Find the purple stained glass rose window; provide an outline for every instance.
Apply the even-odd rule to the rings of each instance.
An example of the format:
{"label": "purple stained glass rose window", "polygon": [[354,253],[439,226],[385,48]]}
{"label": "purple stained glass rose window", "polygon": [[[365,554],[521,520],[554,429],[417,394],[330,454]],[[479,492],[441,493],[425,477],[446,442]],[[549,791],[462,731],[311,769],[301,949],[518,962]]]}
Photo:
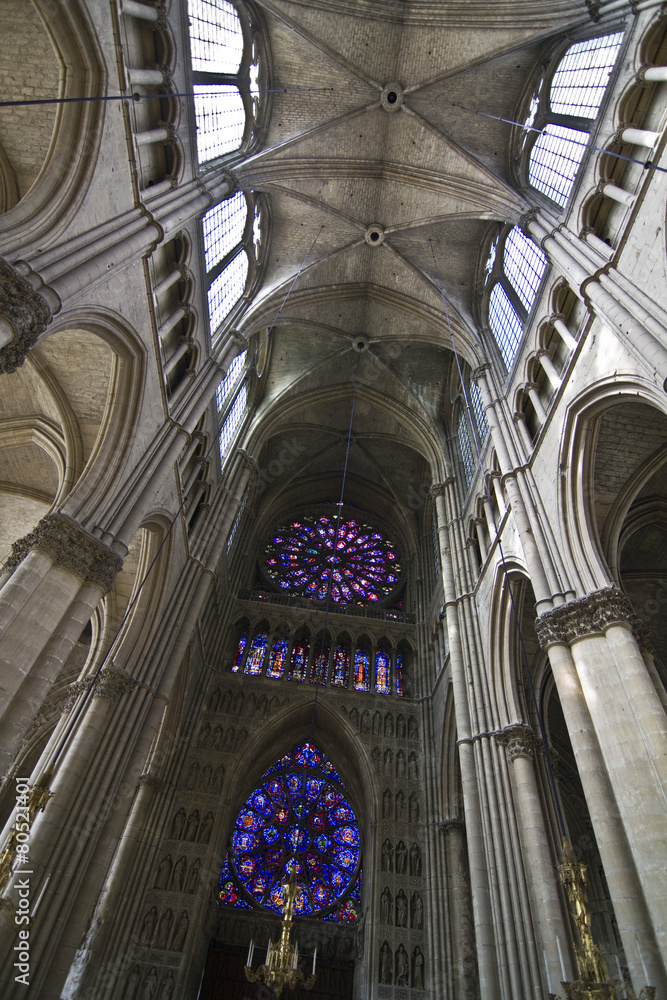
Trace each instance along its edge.
{"label": "purple stained glass rose window", "polygon": [[270,579],[282,590],[295,595],[321,601],[330,599],[339,604],[373,604],[384,601],[397,587],[401,571],[400,563],[393,543],[367,524],[348,518],[339,521],[334,517],[323,516],[319,517],[305,517],[282,527],[271,538],[265,549],[264,568]]}
{"label": "purple stained glass rose window", "polygon": [[357,921],[360,908],[360,836],[358,823],[338,774],[326,756],[309,742],[286,755],[265,773],[259,785],[239,811],[232,837],[232,845],[221,874],[219,901],[227,906],[260,907],[280,912],[283,905],[283,883],[294,869],[299,889],[294,912],[351,923]]}

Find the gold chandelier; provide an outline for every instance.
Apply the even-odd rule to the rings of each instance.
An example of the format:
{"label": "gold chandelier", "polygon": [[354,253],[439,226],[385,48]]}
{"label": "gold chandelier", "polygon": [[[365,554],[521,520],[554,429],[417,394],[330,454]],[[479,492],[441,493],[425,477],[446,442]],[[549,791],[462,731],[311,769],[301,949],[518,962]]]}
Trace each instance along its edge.
{"label": "gold chandelier", "polygon": [[290,878],[282,885],[284,896],[283,914],[280,939],[274,944],[269,940],[267,951],[266,963],[262,965],[254,972],[251,967],[255,943],[251,940],[245,972],[246,977],[251,983],[260,980],[273,989],[277,998],[286,986],[291,989],[298,987],[308,990],[312,989],[316,980],[315,975],[317,948],[313,957],[312,976],[305,977],[298,967],[298,945],[291,942],[291,934],[294,906],[299,890],[295,880],[295,872],[293,868]]}
{"label": "gold chandelier", "polygon": [[[571,913],[578,932],[578,941],[575,945],[575,953],[579,977],[575,982],[562,982],[567,1000],[615,1000],[618,989],[624,989],[628,1000],[654,1000],[657,988],[645,985],[637,996],[627,984],[617,977],[610,978],[604,956],[592,937],[590,915],[587,909],[587,899],[585,887],[587,871],[585,863],[578,862],[568,838],[563,838],[562,862],[558,867],[559,878],[572,908]],[[549,1000],[561,1000],[556,994],[550,993]]]}

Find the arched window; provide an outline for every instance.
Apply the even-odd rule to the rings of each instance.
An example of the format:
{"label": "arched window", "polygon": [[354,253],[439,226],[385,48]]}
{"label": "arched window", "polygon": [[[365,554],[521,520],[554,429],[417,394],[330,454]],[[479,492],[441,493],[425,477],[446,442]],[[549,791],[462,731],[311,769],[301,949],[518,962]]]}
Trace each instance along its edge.
{"label": "arched window", "polygon": [[353,924],[359,919],[361,883],[361,850],[359,826],[340,777],[326,755],[308,742],[285,756],[267,771],[238,814],[229,851],[221,874],[219,899],[222,905],[281,912],[284,902],[283,885],[295,870],[299,889],[294,913]]}
{"label": "arched window", "polygon": [[254,205],[254,212],[251,216],[248,198],[243,192],[238,192],[210,209],[204,216],[202,221],[206,274],[208,289],[209,328],[212,341],[218,337],[226,319],[239,301],[245,290],[250,270],[250,260],[257,261],[261,239],[261,211],[258,205]]}
{"label": "arched window", "polygon": [[[539,98],[534,94],[525,123],[525,137],[536,136],[529,153],[528,170],[529,183],[563,208],[567,204],[587,146],[591,129],[599,111],[623,38],[622,32],[585,40],[572,45],[559,61],[551,79],[551,87]],[[528,130],[539,127],[539,133]]]}
{"label": "arched window", "polygon": [[295,639],[290,662],[290,666],[288,678],[293,681],[303,682],[306,678],[309,654],[309,643],[307,637],[298,637]]}
{"label": "arched window", "polygon": [[193,86],[198,160],[202,164],[237,151],[250,137],[257,114],[259,95],[259,66],[255,43],[250,41],[250,30],[246,41],[239,11],[229,0],[188,0],[192,82]]}
{"label": "arched window", "polygon": [[326,685],[327,681],[330,652],[330,640],[326,633],[319,636],[316,640],[314,646],[314,652],[310,675],[310,679],[311,683],[318,683],[322,685]]}
{"label": "arched window", "polygon": [[244,673],[250,675],[258,675],[262,673],[262,667],[266,651],[268,637],[266,632],[259,632],[254,637],[250,645],[244,670]]}
{"label": "arched window", "polygon": [[467,488],[469,488],[471,484],[474,472],[475,466],[468,428],[467,419],[463,407],[460,411],[458,421],[458,437]]}
{"label": "arched window", "polygon": [[269,678],[280,679],[283,675],[285,667],[288,649],[288,640],[283,635],[274,642],[270,652],[266,674]]}
{"label": "arched window", "polygon": [[471,380],[468,387],[468,392],[478,433],[478,437],[480,445],[485,439],[489,429],[480,389],[477,383]]}
{"label": "arched window", "polygon": [[349,680],[349,667],[350,657],[349,648],[339,643],[334,653],[332,685],[347,688]]}
{"label": "arched window", "polygon": [[376,653],[375,664],[375,688],[378,693],[387,694],[391,693],[391,663],[389,654],[383,649],[378,649]]}
{"label": "arched window", "polygon": [[[500,237],[494,239],[487,262],[487,286],[491,286],[488,302],[489,325],[501,351],[506,367],[510,369],[519,348],[525,326],[538,293],[548,262],[541,250],[519,227],[511,227],[504,230]],[[479,414],[483,413],[479,391],[476,387],[474,399],[478,400]]]}
{"label": "arched window", "polygon": [[356,690],[369,691],[369,676],[370,656],[367,648],[364,643],[360,643],[355,652],[354,669],[354,687]]}

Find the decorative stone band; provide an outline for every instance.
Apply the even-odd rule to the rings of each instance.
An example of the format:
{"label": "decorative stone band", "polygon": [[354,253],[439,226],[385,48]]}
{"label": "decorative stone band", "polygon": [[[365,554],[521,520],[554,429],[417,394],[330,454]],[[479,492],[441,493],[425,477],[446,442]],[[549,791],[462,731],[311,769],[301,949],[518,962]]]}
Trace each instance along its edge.
{"label": "decorative stone band", "polygon": [[[93,697],[98,698],[112,704],[123,694],[128,693],[137,685],[137,681],[131,677],[121,668],[112,666],[102,668],[93,683]],[[68,712],[73,706],[81,694],[89,689],[91,682],[91,677],[75,681],[67,687],[67,696],[63,708],[63,712]]]}
{"label": "decorative stone band", "polygon": [[462,830],[465,828],[465,824],[463,820],[459,818],[450,818],[438,823],[438,827],[442,833],[446,834],[456,830]]}
{"label": "decorative stone band", "polygon": [[6,571],[11,571],[17,567],[34,547],[52,557],[56,564],[80,577],[83,581],[97,585],[105,593],[110,590],[116,576],[122,567],[122,559],[101,542],[93,537],[66,515],[55,513],[42,518],[34,530],[13,544],[11,554],[2,568]]}
{"label": "decorative stone band", "polygon": [[52,319],[52,313],[44,297],[32,288],[29,282],[21,275],[4,259],[0,257],[0,314],[11,326],[14,332],[14,338],[0,349],[0,372],[9,373],[13,372],[23,365],[27,354]]}
{"label": "decorative stone band", "polygon": [[156,776],[149,773],[143,773],[139,776],[138,783],[139,786],[144,786],[154,791],[160,791],[166,787],[166,782]]}
{"label": "decorative stone band", "polygon": [[506,748],[509,760],[513,761],[520,757],[533,757],[535,750],[539,748],[540,744],[532,728],[525,724],[519,723],[504,728],[501,732],[495,735],[495,739],[498,744]]}
{"label": "decorative stone band", "polygon": [[623,624],[630,628],[640,648],[648,652],[652,652],[652,646],[647,626],[635,613],[627,597],[613,586],[592,593],[546,612],[536,619],[536,632],[543,650],[556,643],[567,644],[584,636],[602,634],[610,625]]}

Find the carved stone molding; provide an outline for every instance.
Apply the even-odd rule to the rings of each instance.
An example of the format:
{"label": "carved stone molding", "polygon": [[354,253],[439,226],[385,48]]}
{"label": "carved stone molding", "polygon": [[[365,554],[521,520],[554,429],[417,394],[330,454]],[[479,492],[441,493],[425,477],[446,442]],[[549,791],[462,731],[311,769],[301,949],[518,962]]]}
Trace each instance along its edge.
{"label": "carved stone molding", "polygon": [[33,548],[37,548],[51,557],[57,565],[73,573],[84,581],[99,586],[105,594],[110,590],[117,574],[122,567],[122,559],[111,551],[67,516],[56,512],[42,518],[34,530],[13,544],[10,556],[2,567],[4,571],[12,571],[18,566]]}
{"label": "carved stone molding", "polygon": [[0,372],[11,373],[23,365],[27,354],[52,319],[52,312],[44,297],[32,288],[29,282],[21,275],[4,259],[0,257],[0,314],[9,322],[14,332],[14,339],[0,349]]}
{"label": "carved stone molding", "polygon": [[139,776],[138,783],[139,786],[144,786],[154,791],[160,791],[166,787],[166,782],[154,775],[147,773],[143,773]]}
{"label": "carved stone molding", "polygon": [[439,496],[445,496],[447,492],[447,488],[455,482],[454,477],[449,477],[444,482],[432,484],[429,490],[430,495],[433,499]]}
{"label": "carved stone molding", "polygon": [[495,739],[498,744],[506,748],[508,757],[511,762],[520,757],[533,757],[535,749],[539,747],[539,742],[532,728],[525,724],[518,723],[504,728],[501,732],[495,735]]}
{"label": "carved stone molding", "polygon": [[455,831],[461,831],[465,829],[465,824],[463,820],[459,818],[449,818],[437,824],[440,831],[446,834]]}
{"label": "carved stone molding", "polygon": [[601,634],[610,626],[617,624],[629,625],[640,648],[648,652],[652,652],[652,646],[648,629],[644,621],[636,615],[627,597],[613,586],[569,602],[552,610],[546,612],[536,619],[536,630],[540,644],[545,649],[556,643],[569,643],[583,636]]}
{"label": "carved stone molding", "polygon": [[473,381],[478,382],[481,378],[485,378],[487,373],[490,369],[490,364],[486,363],[480,365],[471,371],[471,376],[470,376]]}
{"label": "carved stone molding", "polygon": [[91,677],[86,679],[78,680],[67,686],[66,691],[67,692],[62,707],[62,712],[67,713],[71,710],[80,695],[84,693],[89,688],[91,681]]}
{"label": "carved stone molding", "polygon": [[117,698],[133,689],[138,682],[129,676],[124,669],[113,666],[102,668],[94,684],[93,696],[109,703],[115,702]]}

